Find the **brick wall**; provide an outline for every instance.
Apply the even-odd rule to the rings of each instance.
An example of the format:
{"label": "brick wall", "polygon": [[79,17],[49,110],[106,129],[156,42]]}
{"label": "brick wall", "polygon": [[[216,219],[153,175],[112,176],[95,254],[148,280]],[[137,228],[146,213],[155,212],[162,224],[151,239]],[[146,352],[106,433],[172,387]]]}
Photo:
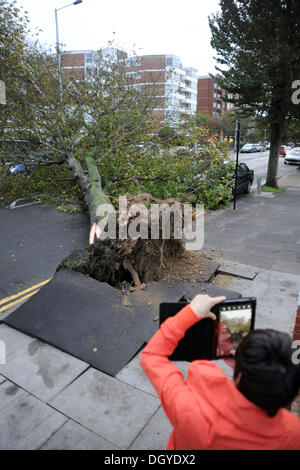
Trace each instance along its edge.
{"label": "brick wall", "polygon": [[141,77],[142,75],[141,81],[145,83],[152,82],[161,82],[165,80],[165,72],[163,71],[150,71],[144,72],[146,71],[141,71]]}
{"label": "brick wall", "polygon": [[212,117],[213,113],[214,90],[214,80],[211,78],[200,78],[199,80],[198,78],[197,95],[197,111],[200,111],[207,110]]}
{"label": "brick wall", "polygon": [[85,64],[85,58],[84,54],[80,53],[76,54],[75,54],[66,53],[62,54],[62,67],[77,67],[84,66]]}
{"label": "brick wall", "polygon": [[154,55],[152,56],[142,56],[141,61],[141,69],[147,70],[158,69],[165,69],[166,57],[165,55]]}

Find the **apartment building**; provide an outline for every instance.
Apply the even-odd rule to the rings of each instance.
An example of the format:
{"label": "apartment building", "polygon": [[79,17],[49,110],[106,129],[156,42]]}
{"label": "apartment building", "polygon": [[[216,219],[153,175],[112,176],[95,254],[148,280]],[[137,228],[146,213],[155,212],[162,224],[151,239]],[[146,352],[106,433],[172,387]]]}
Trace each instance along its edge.
{"label": "apartment building", "polygon": [[[97,59],[98,55],[97,51],[91,50],[77,50],[75,51],[70,51],[63,53],[61,61],[62,65],[62,71],[64,78],[72,78],[76,80],[81,80],[85,78],[87,73],[88,69],[92,68],[95,63]],[[125,60],[127,57],[127,53],[121,50],[114,48],[106,48],[101,50],[103,57],[111,58],[113,60]]]}
{"label": "apartment building", "polygon": [[[207,111],[211,117],[220,117],[227,111],[233,109],[233,104],[223,101],[223,97],[227,94],[226,90],[222,89],[211,76],[202,76],[198,77],[197,98],[197,111]],[[228,94],[228,98],[232,98],[233,94]]]}
{"label": "apartment building", "polygon": [[156,96],[155,105],[153,112],[153,116],[159,120],[170,119],[174,124],[178,123],[182,116],[187,115],[195,114],[197,110],[197,69],[183,66],[179,57],[175,55],[144,55],[137,57],[128,57],[125,61],[126,65],[130,71],[135,71],[138,86],[143,87],[155,83]]}
{"label": "apartment building", "polygon": [[[107,48],[101,50],[103,56],[123,62],[127,70],[127,74],[134,74],[135,86],[141,89],[151,85],[155,84],[155,106],[153,112],[153,117],[159,120],[169,119],[176,124],[183,115],[188,115],[196,113],[197,109],[197,80],[198,78],[197,69],[183,66],[179,57],[175,55],[148,55],[128,57],[127,53],[115,48]],[[97,52],[90,50],[88,51],[73,51],[67,52],[62,55],[62,71],[65,78],[71,77],[80,80],[86,76],[87,70],[93,66],[97,57]]]}

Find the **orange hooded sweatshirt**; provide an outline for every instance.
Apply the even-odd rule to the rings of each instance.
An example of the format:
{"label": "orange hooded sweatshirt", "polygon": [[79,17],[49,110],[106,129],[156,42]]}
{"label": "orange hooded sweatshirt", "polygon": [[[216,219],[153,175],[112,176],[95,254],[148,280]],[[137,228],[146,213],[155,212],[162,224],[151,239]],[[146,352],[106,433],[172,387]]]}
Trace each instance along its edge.
{"label": "orange hooded sweatshirt", "polygon": [[185,335],[185,331],[200,320],[188,304],[177,314],[164,322],[144,349],[141,358],[141,366],[156,390],[160,399],[164,410],[173,427],[173,431],[168,441],[167,450],[300,450],[300,419],[283,408],[279,411],[275,417],[271,418],[265,412],[245,398],[217,364],[207,361],[194,361],[189,366],[186,382],[181,372],[168,358],[174,351],[179,341]]}

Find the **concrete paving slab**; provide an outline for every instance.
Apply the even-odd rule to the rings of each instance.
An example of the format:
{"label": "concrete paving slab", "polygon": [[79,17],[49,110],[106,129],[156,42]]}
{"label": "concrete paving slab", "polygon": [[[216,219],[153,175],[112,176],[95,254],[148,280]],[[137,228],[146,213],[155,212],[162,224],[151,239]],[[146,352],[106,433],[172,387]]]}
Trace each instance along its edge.
{"label": "concrete paving slab", "polygon": [[273,265],[272,268],[273,270],[282,272],[295,274],[300,275],[300,263],[295,263],[290,261],[280,260],[277,259]]}
{"label": "concrete paving slab", "polygon": [[107,442],[98,436],[72,420],[68,420],[65,424],[40,447],[40,450],[118,450],[117,447]]}
{"label": "concrete paving slab", "polygon": [[139,435],[135,440],[130,447],[130,450],[165,450],[167,445],[168,440],[172,431],[172,427],[161,406],[158,410],[149,421],[145,427]]}
{"label": "concrete paving slab", "polygon": [[10,403],[10,404],[0,411],[0,450],[32,450],[37,449],[58,429],[63,425],[67,418],[31,395],[27,394],[21,396]]}
{"label": "concrete paving slab", "polygon": [[26,344],[30,341],[30,337],[4,324],[0,324],[0,341],[4,341],[6,348],[6,355],[7,357],[19,348]]}
{"label": "concrete paving slab", "polygon": [[157,396],[156,392],[151,383],[143,371],[140,365],[141,353],[139,353],[136,357],[129,362],[115,377],[122,382],[132,386],[142,391],[150,394],[154,396]]}
{"label": "concrete paving slab", "polygon": [[245,251],[241,250],[239,253],[228,249],[226,250],[220,250],[220,252],[214,252],[219,256],[223,255],[225,259],[229,259],[235,262],[239,262],[243,264],[248,264],[251,266],[263,269],[271,269],[274,263],[274,256],[266,256],[258,255],[253,252]]}
{"label": "concrete paving slab", "polygon": [[20,396],[27,394],[24,390],[18,387],[14,384],[13,383],[6,380],[0,386],[0,411],[10,404],[12,402],[20,398]]}
{"label": "concrete paving slab", "polygon": [[69,386],[53,400],[50,402],[52,406],[107,441],[123,449],[127,449],[133,441],[159,407],[161,402],[155,397],[134,388],[104,374],[91,368],[82,375]]}
{"label": "concrete paving slab", "polygon": [[[144,392],[148,393],[152,395],[157,396],[156,392],[148,378],[145,374],[143,370],[140,365],[141,353],[139,353],[134,359],[117,374],[116,378],[122,382],[126,383]],[[188,362],[181,362],[177,361],[174,362],[181,371],[184,377],[186,377],[189,364]]]}
{"label": "concrete paving slab", "polygon": [[5,383],[6,378],[0,375],[0,386],[4,381]]}
{"label": "concrete paving slab", "polygon": [[26,342],[9,354],[8,353],[6,364],[0,366],[0,371],[2,375],[18,385],[35,396],[46,402],[53,398],[85,370],[88,368],[88,364],[81,361],[46,344],[32,338],[28,336]]}
{"label": "concrete paving slab", "polygon": [[293,190],[296,187],[300,187],[300,171],[294,171],[289,174],[285,176],[284,176],[280,179],[280,183],[279,186],[282,187],[289,187],[287,186],[293,187]]}
{"label": "concrete paving slab", "polygon": [[224,261],[220,266],[218,270],[219,273],[227,274],[251,280],[255,278],[259,271],[259,269],[246,265],[238,263],[231,262],[229,261]]}

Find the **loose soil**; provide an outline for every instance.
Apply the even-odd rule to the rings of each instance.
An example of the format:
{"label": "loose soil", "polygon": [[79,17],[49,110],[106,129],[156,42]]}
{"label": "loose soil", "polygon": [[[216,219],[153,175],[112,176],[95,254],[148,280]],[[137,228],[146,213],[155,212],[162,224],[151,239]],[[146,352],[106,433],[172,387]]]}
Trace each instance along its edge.
{"label": "loose soil", "polygon": [[114,243],[110,241],[102,242],[96,244],[85,250],[75,250],[58,265],[57,270],[66,269],[87,275],[101,282],[106,282],[114,287],[121,288],[133,286],[138,287],[143,287],[143,283],[151,281],[157,282],[162,280],[173,281],[179,281],[202,282],[206,281],[207,271],[206,267],[210,261],[198,253],[182,251],[176,254],[169,253],[161,257],[160,249],[151,241],[139,240],[140,244],[137,244],[137,255],[136,260],[131,256],[130,261],[134,270],[138,274],[140,285],[135,283],[131,273],[126,268],[125,270],[122,256]]}

